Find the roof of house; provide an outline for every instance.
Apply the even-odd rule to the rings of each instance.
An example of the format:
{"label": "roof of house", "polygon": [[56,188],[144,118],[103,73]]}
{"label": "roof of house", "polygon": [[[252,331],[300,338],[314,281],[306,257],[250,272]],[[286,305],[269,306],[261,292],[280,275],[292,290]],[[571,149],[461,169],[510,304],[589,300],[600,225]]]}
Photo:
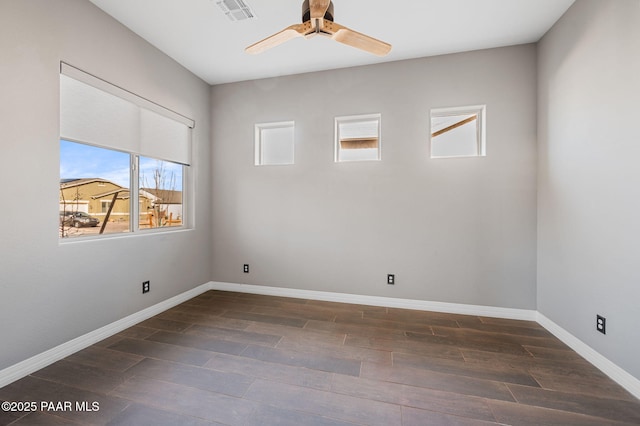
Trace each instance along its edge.
{"label": "roof of house", "polygon": [[141,188],[142,191],[145,191],[152,195],[161,201],[162,204],[182,204],[182,191],[178,191],[165,189],[145,188]]}
{"label": "roof of house", "polygon": [[83,185],[96,182],[108,183],[116,186],[122,188],[121,186],[110,181],[106,179],[94,177],[92,178],[68,178],[60,179],[60,189],[64,189]]}
{"label": "roof of house", "polygon": [[125,188],[119,188],[117,189],[102,193],[91,196],[92,199],[96,199],[105,197],[112,196],[117,193],[117,199],[126,199],[130,198],[130,194],[129,189]]}

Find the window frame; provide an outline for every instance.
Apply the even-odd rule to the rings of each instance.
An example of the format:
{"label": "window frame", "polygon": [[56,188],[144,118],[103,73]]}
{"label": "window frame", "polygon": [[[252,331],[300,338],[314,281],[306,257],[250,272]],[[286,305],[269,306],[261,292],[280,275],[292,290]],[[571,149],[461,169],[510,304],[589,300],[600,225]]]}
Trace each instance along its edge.
{"label": "window frame", "polygon": [[[191,166],[125,151],[99,146],[79,141],[60,138],[60,141],[65,141],[70,143],[122,153],[128,156],[128,167],[130,188],[126,188],[129,193],[128,206],[129,204],[129,227],[127,231],[98,234],[94,233],[76,236],[60,236],[60,227],[58,228],[59,240],[62,243],[92,240],[98,239],[141,235],[162,232],[173,232],[192,228],[190,217],[191,207],[188,203],[189,197],[190,180],[189,177]],[[139,178],[140,172],[140,157],[176,164],[182,167],[181,191],[182,197],[182,206],[181,225],[173,226],[157,226],[149,228],[141,228],[140,223],[140,206],[141,200],[140,193],[143,189]],[[100,205],[99,216],[107,212],[102,211],[106,202],[107,207],[112,202],[100,199],[99,201]],[[102,219],[98,217],[101,221],[97,228],[102,227]],[[93,218],[96,214],[89,213]],[[59,176],[61,181],[63,176]]]}
{"label": "window frame", "polygon": [[[193,181],[192,158],[194,121],[182,115],[65,63],[60,61],[60,100],[61,104],[59,144],[64,141],[128,155],[129,191],[129,231],[98,234],[93,233],[69,237],[58,226],[58,239],[60,243],[75,242],[107,238],[136,236],[161,232],[173,232],[191,229],[193,225],[194,207],[192,203]],[[101,143],[97,134],[97,141],[92,141],[90,137],[74,137],[67,134],[76,132],[74,125],[83,113],[78,107],[81,97],[76,96],[74,90],[78,82],[90,87],[88,94],[94,89],[120,99],[139,109],[140,129],[138,133],[138,147],[120,147],[117,142]],[[140,229],[140,195],[141,187],[139,166],[141,157],[172,163],[181,166],[181,224],[175,226],[171,225]],[[157,136],[154,127],[166,135],[157,145],[149,145],[149,140]],[[170,145],[175,142],[180,144],[180,151],[172,150]],[[72,79],[77,83],[67,83]],[[74,111],[78,111],[78,115],[74,115]],[[64,178],[60,175],[59,182]],[[63,159],[61,153],[60,165]],[[176,158],[162,158],[166,156]]]}
{"label": "window frame", "polygon": [[[473,158],[486,156],[486,105],[472,105],[470,106],[440,108],[432,108],[430,111],[429,149],[430,159],[457,158]],[[440,155],[434,156],[434,139],[438,136],[434,136],[433,126],[432,122],[434,118],[456,116],[459,115],[476,115],[476,129],[475,134],[476,154],[460,155]],[[442,128],[439,132],[443,130]]]}
{"label": "window frame", "polygon": [[[187,177],[191,166],[143,155],[133,155],[131,160],[135,162],[136,168],[132,171],[136,176],[137,186],[136,203],[135,207],[136,213],[136,223],[137,229],[135,232],[146,234],[146,233],[161,232],[173,230],[190,229],[189,215],[184,212],[190,212],[187,202],[189,198],[188,191],[184,190],[189,188],[187,181]],[[140,180],[140,158],[142,157],[149,159],[177,164],[182,166],[182,178],[180,184],[182,189],[181,191],[182,205],[181,225],[177,226],[158,226],[144,229],[140,227],[140,208],[141,202],[139,193],[144,189]],[[162,190],[176,191],[167,188],[158,188]],[[130,202],[134,202],[133,197]]]}
{"label": "window frame", "polygon": [[[382,161],[382,113],[373,113],[371,114],[367,114],[343,116],[335,117],[334,122],[334,162],[339,163],[345,163],[377,161]],[[340,125],[345,124],[363,122],[367,122],[370,121],[377,121],[377,148],[376,158],[354,159],[345,159],[341,158],[341,152],[344,148],[341,147],[341,142],[343,142],[340,135]]]}
{"label": "window frame", "polygon": [[[295,132],[295,121],[280,121],[278,122],[274,122],[256,123],[254,126],[254,165],[259,166],[280,166],[295,165],[295,147],[296,143]],[[272,130],[275,129],[291,129],[292,133],[291,148],[291,163],[264,163],[264,153],[265,151],[263,137],[263,131],[268,130]]]}

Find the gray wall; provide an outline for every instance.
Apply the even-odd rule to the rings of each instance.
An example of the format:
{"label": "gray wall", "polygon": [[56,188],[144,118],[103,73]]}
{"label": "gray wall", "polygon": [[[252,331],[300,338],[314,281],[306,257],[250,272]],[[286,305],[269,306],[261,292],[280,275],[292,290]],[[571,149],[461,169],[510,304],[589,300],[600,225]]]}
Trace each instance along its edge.
{"label": "gray wall", "polygon": [[[361,67],[222,85],[212,87],[213,195],[213,280],[218,281],[346,293],[528,309],[536,309],[536,46],[527,45]],[[429,160],[429,108],[472,105],[487,104],[487,157]],[[382,113],[382,162],[334,163],[334,116]],[[253,166],[254,122],[296,120],[296,164],[292,166]],[[396,273],[396,286],[386,285],[386,273]],[[251,264],[251,274],[242,274],[242,263]]]}
{"label": "gray wall", "polygon": [[[0,180],[2,184],[0,234],[0,368],[4,368],[204,283],[210,281],[210,135],[209,86],[85,0],[0,0]],[[194,143],[195,218],[196,230],[177,233],[60,244],[57,233],[59,176],[59,64],[62,60],[196,120]],[[151,280],[152,289],[148,295],[141,295],[141,281]]]}
{"label": "gray wall", "polygon": [[[575,3],[539,44],[539,88],[538,307],[540,312],[640,380],[640,331],[640,270],[638,264],[640,249],[640,146],[638,135],[638,123],[640,92],[640,2],[636,0],[582,0]],[[607,336],[600,334],[595,330],[596,313],[607,317]]]}

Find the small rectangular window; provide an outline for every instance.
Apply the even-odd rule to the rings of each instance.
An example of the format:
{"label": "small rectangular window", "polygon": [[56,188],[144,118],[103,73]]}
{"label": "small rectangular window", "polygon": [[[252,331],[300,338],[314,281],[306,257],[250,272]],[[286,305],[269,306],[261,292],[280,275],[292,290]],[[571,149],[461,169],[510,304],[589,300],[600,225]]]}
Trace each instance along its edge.
{"label": "small rectangular window", "polygon": [[356,161],[363,161],[380,160],[380,142],[381,114],[340,117],[335,118],[335,162]]}
{"label": "small rectangular window", "polygon": [[431,109],[431,158],[466,157],[485,156],[485,106],[469,106],[471,107]]}
{"label": "small rectangular window", "polygon": [[287,165],[294,164],[294,147],[295,143],[294,132],[294,121],[289,122],[255,124],[255,165]]}

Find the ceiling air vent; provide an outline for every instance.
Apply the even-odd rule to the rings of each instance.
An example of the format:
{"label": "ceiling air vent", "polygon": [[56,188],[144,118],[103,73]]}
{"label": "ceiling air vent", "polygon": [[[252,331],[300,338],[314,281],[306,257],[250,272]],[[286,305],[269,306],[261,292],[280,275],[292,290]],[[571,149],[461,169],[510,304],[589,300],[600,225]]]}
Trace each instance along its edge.
{"label": "ceiling air vent", "polygon": [[215,2],[225,14],[230,21],[234,22],[247,20],[256,18],[254,13],[246,2],[242,0],[220,0]]}

